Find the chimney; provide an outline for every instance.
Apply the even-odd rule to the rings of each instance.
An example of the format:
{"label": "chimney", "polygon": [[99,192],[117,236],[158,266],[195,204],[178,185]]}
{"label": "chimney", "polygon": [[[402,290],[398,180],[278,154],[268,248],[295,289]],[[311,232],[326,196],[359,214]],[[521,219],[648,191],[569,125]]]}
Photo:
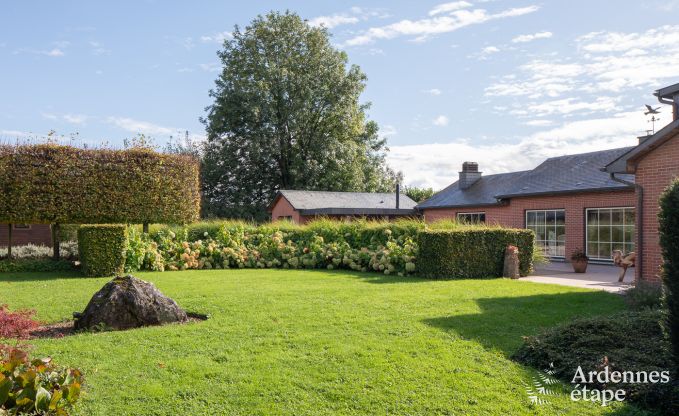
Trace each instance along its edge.
{"label": "chimney", "polygon": [[460,189],[465,190],[469,188],[477,181],[481,179],[482,173],[478,169],[478,163],[474,162],[464,162],[462,166],[462,170],[459,174],[459,179],[458,183]]}
{"label": "chimney", "polygon": [[638,143],[641,144],[645,141],[652,136],[652,134],[648,134],[643,136],[638,136]]}
{"label": "chimney", "polygon": [[396,185],[396,209],[399,209],[400,207],[400,185],[398,182]]}

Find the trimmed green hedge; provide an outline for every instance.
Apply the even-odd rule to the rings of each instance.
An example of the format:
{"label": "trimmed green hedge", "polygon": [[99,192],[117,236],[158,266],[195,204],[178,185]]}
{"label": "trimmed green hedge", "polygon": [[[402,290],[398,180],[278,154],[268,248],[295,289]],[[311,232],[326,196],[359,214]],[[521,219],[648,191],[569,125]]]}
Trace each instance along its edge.
{"label": "trimmed green hedge", "polygon": [[88,276],[108,276],[123,273],[126,259],[127,241],[127,225],[106,224],[104,225],[87,225],[81,226],[78,230],[78,243],[80,260],[83,273]]}
{"label": "trimmed green hedge", "polygon": [[199,161],[191,156],[158,153],[148,149],[137,148],[125,150],[90,150],[52,144],[9,146],[0,145],[0,223],[40,223],[81,224],[112,223],[167,223],[180,224],[198,220],[200,205]]}
{"label": "trimmed green hedge", "polygon": [[485,229],[464,229],[458,230],[424,231],[418,233],[419,253],[417,264],[419,273],[424,277],[435,278],[485,278],[502,276],[505,249],[509,245],[513,245],[519,248],[520,268],[521,277],[529,274],[532,268],[532,259],[534,243],[534,233],[529,230],[493,228]]}

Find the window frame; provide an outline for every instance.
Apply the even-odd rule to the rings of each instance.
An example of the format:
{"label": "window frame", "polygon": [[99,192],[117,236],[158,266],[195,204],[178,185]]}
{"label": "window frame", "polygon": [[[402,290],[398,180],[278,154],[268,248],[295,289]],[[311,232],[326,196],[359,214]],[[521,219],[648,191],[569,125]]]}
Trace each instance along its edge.
{"label": "window frame", "polygon": [[557,240],[538,239],[538,235],[536,232],[536,244],[540,246],[539,241],[547,243],[553,240],[558,251],[559,243],[558,236],[556,233],[557,227],[563,227],[563,231],[564,239],[562,243],[563,251],[564,255],[550,255],[547,251],[549,245],[545,246],[541,246],[546,256],[552,259],[565,259],[566,255],[566,244],[567,238],[565,237],[567,232],[566,209],[564,208],[551,208],[547,209],[526,209],[524,213],[524,228],[536,231],[528,227],[528,219],[529,213],[543,213],[545,220],[545,230],[547,233],[547,213],[551,212],[555,213],[559,212],[563,213],[563,225],[557,224],[555,218],[554,228],[554,232],[557,236]]}
{"label": "window frame", "polygon": [[[486,212],[484,211],[478,211],[476,212],[457,212],[456,215],[456,221],[458,222],[462,222],[461,218],[460,217],[465,215],[469,216],[473,216],[475,215],[479,217],[479,221],[464,221],[465,223],[474,224],[485,224],[486,222]],[[481,216],[483,216],[483,218],[481,221]]]}
{"label": "window frame", "polygon": [[31,230],[32,228],[31,224],[12,224],[13,231],[14,230],[21,230],[19,231],[26,230]]}
{"label": "window frame", "polygon": [[[584,222],[585,245],[584,250],[586,254],[591,260],[600,261],[612,262],[613,244],[618,243],[623,245],[623,248],[627,245],[631,244],[632,251],[636,251],[637,227],[637,214],[635,206],[615,206],[613,207],[596,207],[586,208]],[[611,257],[599,257],[598,252],[596,256],[590,254],[589,248],[590,244],[589,231],[589,215],[590,211],[600,211],[603,210],[609,210],[611,217],[610,229],[608,241],[603,242],[610,244]],[[623,224],[614,224],[623,227],[622,235],[623,237],[623,241],[613,241],[613,231],[612,227],[614,226],[612,218],[613,210],[622,210]],[[629,227],[625,223],[625,210],[631,210],[634,218],[633,233],[633,237],[631,241],[626,241],[625,236],[626,236],[625,227]],[[600,230],[601,224],[596,224],[598,236],[600,235]],[[601,239],[597,238],[596,243],[600,245]],[[628,253],[627,249],[623,249],[625,255]]]}

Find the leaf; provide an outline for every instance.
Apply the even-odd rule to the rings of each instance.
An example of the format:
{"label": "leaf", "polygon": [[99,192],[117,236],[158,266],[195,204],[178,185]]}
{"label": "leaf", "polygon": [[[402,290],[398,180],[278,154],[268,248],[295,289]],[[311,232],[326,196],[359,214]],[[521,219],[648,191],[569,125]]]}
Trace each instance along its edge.
{"label": "leaf", "polygon": [[48,411],[51,399],[51,393],[41,386],[37,390],[36,395],[35,406],[36,410],[41,411]]}
{"label": "leaf", "polygon": [[57,409],[59,402],[62,398],[63,394],[62,390],[56,390],[52,395],[52,397],[49,404],[49,410],[53,411]]}
{"label": "leaf", "polygon": [[2,406],[7,400],[13,384],[11,380],[3,375],[1,373],[0,375],[0,406]]}

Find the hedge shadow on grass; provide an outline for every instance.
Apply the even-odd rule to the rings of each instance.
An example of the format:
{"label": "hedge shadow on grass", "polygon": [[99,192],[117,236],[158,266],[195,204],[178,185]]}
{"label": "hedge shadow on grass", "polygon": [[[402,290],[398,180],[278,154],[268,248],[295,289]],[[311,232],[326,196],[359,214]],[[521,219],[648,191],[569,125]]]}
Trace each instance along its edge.
{"label": "hedge shadow on grass", "polygon": [[70,271],[52,272],[10,272],[0,273],[0,282],[17,282],[40,281],[48,281],[64,279],[86,279],[80,271],[74,269]]}
{"label": "hedge shadow on grass", "polygon": [[541,330],[578,317],[613,314],[624,308],[623,301],[618,295],[603,292],[575,292],[537,295],[518,297],[484,298],[476,300],[480,312],[475,314],[445,316],[425,319],[421,322],[448,332],[454,332],[464,339],[477,341],[487,349],[499,350],[509,358],[522,344],[522,336],[536,335]]}
{"label": "hedge shadow on grass", "polygon": [[326,270],[326,272],[339,275],[342,277],[349,277],[363,280],[367,283],[380,284],[412,283],[424,283],[433,281],[437,279],[429,279],[420,277],[416,275],[408,276],[399,276],[396,274],[385,275],[384,273],[372,272],[368,271],[364,272],[360,272],[343,269],[339,270]]}

